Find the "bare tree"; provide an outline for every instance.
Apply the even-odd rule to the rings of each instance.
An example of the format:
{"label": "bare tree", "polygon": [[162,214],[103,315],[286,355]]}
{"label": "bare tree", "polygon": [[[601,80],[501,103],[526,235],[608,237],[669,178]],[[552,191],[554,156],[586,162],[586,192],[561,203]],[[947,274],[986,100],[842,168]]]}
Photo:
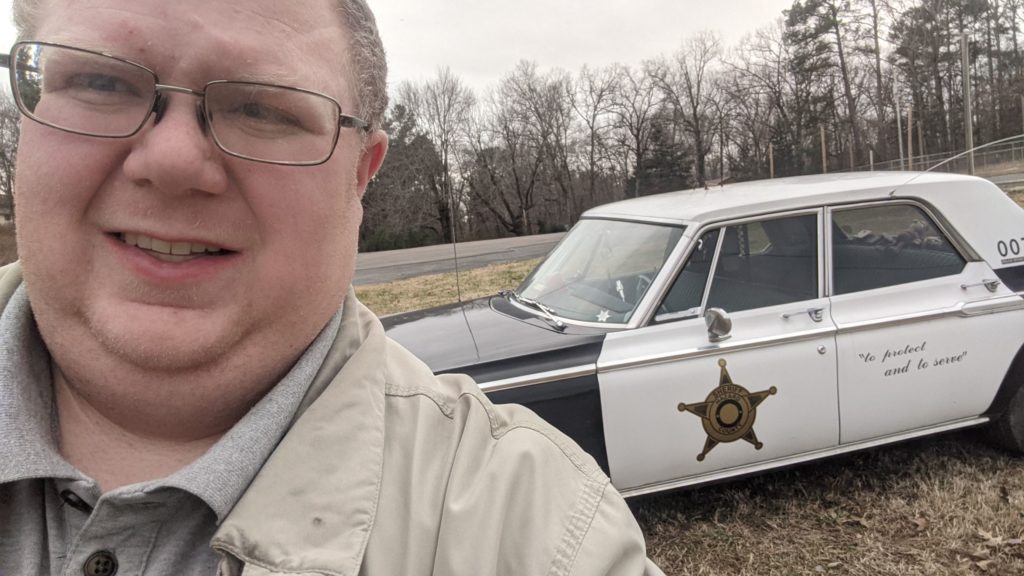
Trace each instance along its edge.
{"label": "bare tree", "polygon": [[514,71],[502,79],[496,91],[492,92],[472,132],[470,143],[473,154],[470,172],[470,195],[499,225],[506,232],[515,235],[526,235],[534,232],[532,212],[537,202],[542,168],[545,161],[543,150],[547,127],[534,121],[529,104],[524,98],[536,89],[528,87],[541,82],[535,63],[521,61]]}
{"label": "bare tree", "polygon": [[455,193],[453,170],[456,155],[461,148],[469,119],[476,102],[474,94],[446,67],[439,69],[436,78],[420,85],[405,82],[398,87],[398,101],[411,111],[436,149],[441,161],[441,178],[433,189],[434,207],[441,234],[445,242],[453,242],[453,228],[456,217],[453,213],[461,201]]}
{"label": "bare tree", "polygon": [[360,231],[360,250],[367,251],[401,248],[444,241],[444,228],[438,229],[435,198],[442,179],[440,158],[434,145],[417,124],[415,116],[401,104],[394,104],[385,117],[383,126],[390,138],[389,153],[384,166],[368,186],[363,199],[364,218]]}
{"label": "bare tree", "polygon": [[579,213],[574,172],[570,164],[570,158],[574,144],[574,116],[571,105],[570,95],[572,83],[570,77],[562,71],[553,71],[546,74],[539,73],[535,64],[523,62],[504,85],[511,97],[510,102],[519,108],[520,113],[534,128],[533,133],[539,148],[543,171],[540,175],[541,183],[541,196],[550,210],[548,221],[570,222],[575,220]]}
{"label": "bare tree", "polygon": [[20,130],[20,115],[14,103],[8,97],[0,97],[0,221],[4,220],[2,215],[9,215],[13,219],[13,199],[16,157]]}
{"label": "bare tree", "polygon": [[867,52],[870,57],[870,67],[874,84],[873,103],[875,111],[875,142],[874,146],[877,158],[886,158],[888,154],[888,146],[885,128],[888,122],[886,88],[884,79],[885,73],[881,43],[883,36],[883,11],[887,6],[886,0],[860,0],[867,10],[868,34],[869,43]]}
{"label": "bare tree", "polygon": [[571,96],[572,107],[583,126],[582,148],[584,159],[583,164],[587,183],[588,205],[593,206],[599,203],[597,189],[603,164],[609,152],[609,138],[613,127],[613,108],[615,97],[621,82],[620,69],[615,68],[595,69],[584,67],[576,79]]}
{"label": "bare tree", "polygon": [[731,175],[741,179],[763,178],[769,175],[768,157],[774,111],[771,93],[762,86],[758,78],[758,70],[743,66],[754,66],[745,58],[746,52],[737,51],[721,79],[719,96],[724,113],[720,117],[724,124],[723,131],[730,133],[731,148],[728,152]]}
{"label": "bare tree", "polygon": [[855,162],[861,148],[861,137],[858,122],[858,101],[852,67],[848,61],[846,38],[850,21],[854,16],[849,0],[797,0],[787,12],[787,32],[794,43],[806,45],[821,44],[826,46],[836,55],[832,64],[838,72],[841,81],[843,98],[845,104],[848,129],[851,136]]}
{"label": "bare tree", "polygon": [[715,122],[715,112],[716,84],[712,77],[713,66],[721,57],[721,43],[716,34],[709,32],[704,32],[686,40],[671,60],[664,58],[652,61],[648,65],[649,73],[665,96],[676,110],[684,128],[692,139],[695,161],[695,176],[698,186],[704,186],[706,181],[706,157],[713,145],[713,138],[708,133],[709,129]]}
{"label": "bare tree", "polygon": [[626,166],[631,160],[634,176],[632,196],[637,198],[640,194],[641,184],[640,176],[651,145],[651,137],[655,115],[661,104],[662,100],[653,78],[643,70],[634,70],[627,67],[619,67],[618,74],[620,81],[612,102],[611,109],[616,118],[615,126],[619,136],[619,142],[628,155]]}

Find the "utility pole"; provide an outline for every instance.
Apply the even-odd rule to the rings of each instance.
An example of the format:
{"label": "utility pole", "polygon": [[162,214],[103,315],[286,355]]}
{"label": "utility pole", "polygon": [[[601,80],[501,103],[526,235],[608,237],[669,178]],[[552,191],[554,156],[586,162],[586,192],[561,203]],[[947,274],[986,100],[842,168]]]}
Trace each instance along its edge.
{"label": "utility pole", "polygon": [[902,122],[899,102],[899,98],[896,87],[896,79],[894,76],[893,97],[894,98],[897,126],[897,132],[900,157],[900,170],[905,170],[904,146],[902,132]]}
{"label": "utility pole", "polygon": [[769,152],[770,174],[770,178],[774,180],[775,174],[774,149],[773,143],[769,143]]}
{"label": "utility pole", "polygon": [[962,67],[964,100],[964,117],[965,145],[968,152],[969,172],[970,176],[975,174],[975,165],[973,135],[973,121],[972,102],[970,80],[968,35],[965,31],[961,36]]}
{"label": "utility pole", "polygon": [[919,120],[917,124],[918,149],[918,153],[924,157],[927,155],[927,151],[925,145],[923,137],[923,123]]}
{"label": "utility pole", "polygon": [[908,107],[907,132],[907,141],[908,169],[913,171],[913,106],[912,104]]}
{"label": "utility pole", "polygon": [[823,124],[820,127],[821,151],[822,167],[822,173],[827,175],[828,171],[827,161],[825,128]]}

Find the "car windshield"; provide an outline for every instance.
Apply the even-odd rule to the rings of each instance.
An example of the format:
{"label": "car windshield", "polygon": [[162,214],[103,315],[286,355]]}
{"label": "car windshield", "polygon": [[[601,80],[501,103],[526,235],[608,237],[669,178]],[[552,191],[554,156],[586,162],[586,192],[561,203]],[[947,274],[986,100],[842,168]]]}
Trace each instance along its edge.
{"label": "car windshield", "polygon": [[539,303],[554,315],[571,320],[606,323],[627,323],[637,306],[682,235],[685,227],[610,220],[586,219],[578,222],[542,263],[525,279],[516,292],[519,297]]}

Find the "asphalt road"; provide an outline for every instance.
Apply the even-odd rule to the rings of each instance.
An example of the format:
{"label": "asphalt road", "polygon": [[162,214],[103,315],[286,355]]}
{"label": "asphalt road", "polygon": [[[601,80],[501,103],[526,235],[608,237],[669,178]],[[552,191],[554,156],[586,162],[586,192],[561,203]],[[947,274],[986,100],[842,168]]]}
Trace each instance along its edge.
{"label": "asphalt road", "polygon": [[[355,285],[375,284],[424,275],[451,272],[455,270],[453,247],[449,244],[380,252],[360,253],[357,257],[356,271],[354,281]],[[460,271],[492,264],[521,261],[546,255],[565,233],[550,234],[459,243],[456,246]]]}

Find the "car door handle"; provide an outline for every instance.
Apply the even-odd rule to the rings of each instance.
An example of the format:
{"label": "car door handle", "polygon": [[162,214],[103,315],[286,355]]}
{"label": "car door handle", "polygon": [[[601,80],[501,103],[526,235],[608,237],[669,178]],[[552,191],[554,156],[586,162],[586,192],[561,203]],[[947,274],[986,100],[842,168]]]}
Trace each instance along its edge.
{"label": "car door handle", "polygon": [[983,279],[979,282],[968,284],[961,284],[961,289],[966,290],[973,287],[983,286],[990,292],[995,292],[1000,284],[1001,284],[1000,280],[994,279]]}
{"label": "car door handle", "polygon": [[795,312],[783,313],[781,316],[782,319],[786,319],[803,314],[807,314],[814,322],[821,322],[823,318],[824,307],[813,307],[811,308],[803,309]]}

